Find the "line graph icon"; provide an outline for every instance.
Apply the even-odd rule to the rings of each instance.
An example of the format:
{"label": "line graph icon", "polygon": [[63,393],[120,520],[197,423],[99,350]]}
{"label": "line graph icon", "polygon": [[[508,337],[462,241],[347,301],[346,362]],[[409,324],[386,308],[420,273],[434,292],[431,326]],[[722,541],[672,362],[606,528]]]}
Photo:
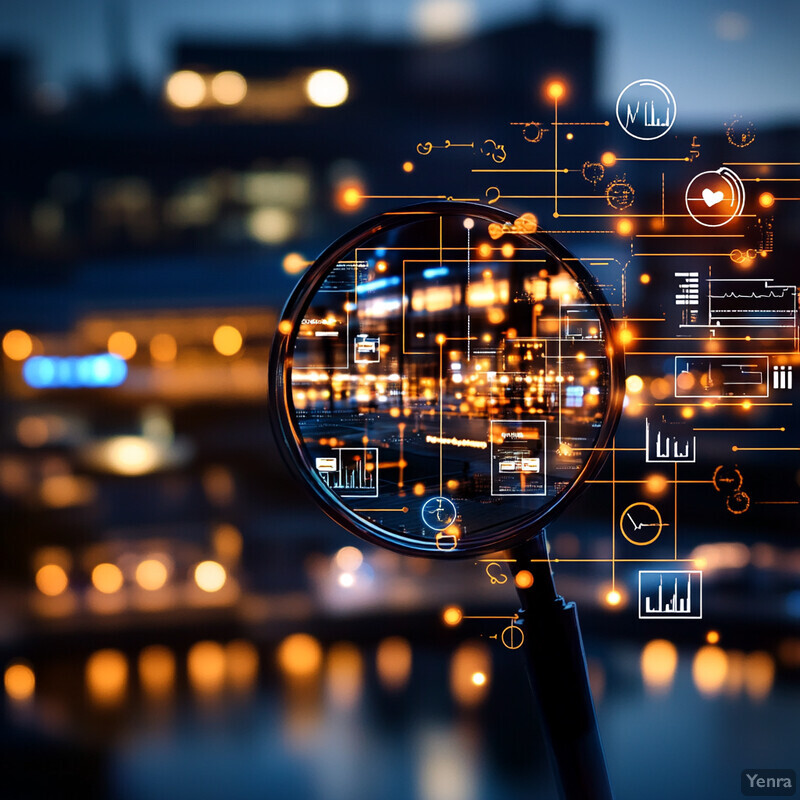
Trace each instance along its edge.
{"label": "line graph icon", "polygon": [[670,89],[663,83],[650,79],[641,79],[628,84],[619,95],[616,106],[616,114],[619,124],[628,135],[640,140],[653,140],[664,136],[673,126],[676,115],[676,101]]}

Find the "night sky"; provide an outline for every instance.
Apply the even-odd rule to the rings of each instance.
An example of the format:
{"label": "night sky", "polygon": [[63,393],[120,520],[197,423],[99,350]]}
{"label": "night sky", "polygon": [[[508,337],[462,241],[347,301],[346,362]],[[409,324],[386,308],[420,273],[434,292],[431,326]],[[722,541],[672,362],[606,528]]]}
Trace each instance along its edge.
{"label": "night sky", "polygon": [[[136,73],[152,88],[159,86],[170,67],[170,44],[177,37],[195,35],[266,40],[349,33],[359,36],[414,36],[421,5],[439,2],[455,8],[465,27],[504,25],[547,6],[565,18],[596,22],[605,30],[601,50],[601,100],[612,105],[620,89],[632,80],[652,77],[668,84],[679,100],[679,115],[687,122],[721,125],[733,112],[752,116],[757,124],[800,120],[800,92],[796,80],[800,65],[800,5],[794,0],[766,0],[757,4],[733,0],[670,0],[658,3],[639,0],[567,0],[545,3],[528,0],[313,0],[303,3],[287,3],[282,0],[115,0],[126,12],[129,47],[127,59]],[[30,55],[36,83],[50,83],[68,92],[79,83],[101,84],[108,79],[111,56],[107,0],[0,0],[0,49],[17,49]]]}

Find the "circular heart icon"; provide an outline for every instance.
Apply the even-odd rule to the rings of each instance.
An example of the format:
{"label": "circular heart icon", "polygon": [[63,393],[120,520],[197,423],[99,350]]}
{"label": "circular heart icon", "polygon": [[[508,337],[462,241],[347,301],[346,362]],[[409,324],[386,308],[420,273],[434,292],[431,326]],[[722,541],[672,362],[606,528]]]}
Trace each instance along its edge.
{"label": "circular heart icon", "polygon": [[725,166],[717,170],[698,173],[687,186],[685,197],[686,209],[695,222],[707,227],[719,227],[727,224],[739,216],[743,211],[745,199],[745,187],[738,175]]}

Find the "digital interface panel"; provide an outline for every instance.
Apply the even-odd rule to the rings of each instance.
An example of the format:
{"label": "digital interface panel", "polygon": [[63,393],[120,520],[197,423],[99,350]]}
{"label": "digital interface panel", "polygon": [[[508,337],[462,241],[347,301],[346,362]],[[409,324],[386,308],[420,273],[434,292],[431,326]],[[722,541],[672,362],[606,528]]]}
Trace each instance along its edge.
{"label": "digital interface panel", "polygon": [[296,425],[315,479],[351,511],[378,526],[398,544],[449,551],[492,541],[554,502],[579,475],[593,451],[610,399],[609,365],[599,312],[563,262],[530,238],[475,216],[421,214],[364,242],[329,268],[301,315],[292,359],[291,394]]}

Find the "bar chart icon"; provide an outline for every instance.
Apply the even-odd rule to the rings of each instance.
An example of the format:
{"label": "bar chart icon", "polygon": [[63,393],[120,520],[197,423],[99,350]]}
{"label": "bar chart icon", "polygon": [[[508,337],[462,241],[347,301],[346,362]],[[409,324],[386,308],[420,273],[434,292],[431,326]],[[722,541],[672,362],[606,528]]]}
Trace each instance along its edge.
{"label": "bar chart icon", "polygon": [[655,570],[640,570],[639,575],[639,619],[702,619],[702,570],[677,570],[673,571]]}

